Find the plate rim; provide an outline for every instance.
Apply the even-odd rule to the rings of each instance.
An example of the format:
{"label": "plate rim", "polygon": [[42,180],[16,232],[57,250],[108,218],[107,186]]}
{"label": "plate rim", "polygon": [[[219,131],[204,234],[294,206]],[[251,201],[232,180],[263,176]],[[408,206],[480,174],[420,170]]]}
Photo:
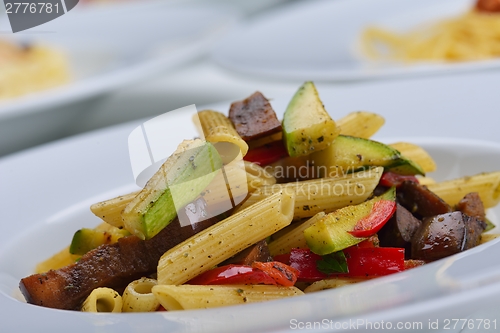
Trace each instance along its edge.
{"label": "plate rim", "polygon": [[[203,11],[219,19],[211,23],[215,29],[203,29],[210,32],[182,44],[174,51],[165,54],[144,58],[130,66],[125,66],[102,73],[95,73],[88,77],[71,82],[64,85],[14,98],[0,102],[0,121],[24,116],[31,113],[46,112],[53,108],[78,102],[105,94],[147,79],[156,75],[161,71],[167,71],[206,55],[214,43],[221,38],[234,26],[241,20],[241,14],[236,8],[224,6],[211,6],[201,3],[191,3],[183,4],[176,0],[172,3],[165,2],[160,0],[150,0],[141,4],[134,3],[128,4],[122,8],[116,8],[118,12],[129,13],[135,10],[153,10],[161,8],[173,11],[185,12],[190,8]],[[115,11],[115,5],[110,4],[93,8],[77,9],[85,15],[102,15]],[[64,47],[59,45],[58,49]]]}

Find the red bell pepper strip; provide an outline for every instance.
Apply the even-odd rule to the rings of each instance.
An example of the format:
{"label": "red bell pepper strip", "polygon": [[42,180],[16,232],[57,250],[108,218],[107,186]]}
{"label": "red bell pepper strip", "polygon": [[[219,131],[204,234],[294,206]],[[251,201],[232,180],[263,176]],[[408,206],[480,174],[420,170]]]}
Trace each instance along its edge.
{"label": "red bell pepper strip", "polygon": [[212,269],[201,274],[187,282],[187,284],[200,285],[214,285],[237,284],[259,284],[276,285],[276,281],[262,270],[245,265],[237,265],[231,264]]}
{"label": "red bell pepper strip", "polygon": [[279,255],[274,257],[274,260],[283,262],[288,264],[299,272],[297,281],[302,282],[312,282],[335,276],[362,277],[382,276],[405,270],[404,249],[400,248],[378,247],[363,247],[353,246],[343,250],[346,258],[348,269],[348,274],[340,273],[326,274],[318,270],[317,265],[317,261],[323,260],[322,256],[313,253],[308,249],[292,249],[290,254]]}
{"label": "red bell pepper strip", "polygon": [[261,166],[265,166],[277,161],[289,155],[285,146],[281,140],[279,140],[262,146],[251,149],[246,154],[243,159],[246,161],[255,163]]}
{"label": "red bell pepper strip", "polygon": [[379,200],[374,203],[371,211],[369,215],[363,218],[357,222],[352,231],[347,231],[355,237],[362,238],[369,237],[373,235],[379,231],[392,216],[396,210],[396,202],[391,200]]}
{"label": "red bell pepper strip", "polygon": [[312,282],[327,278],[328,276],[327,274],[323,273],[318,270],[316,262],[323,258],[319,255],[315,254],[307,249],[300,249],[292,249],[291,253],[289,254],[278,255],[274,257],[274,261],[280,261],[290,266],[298,271],[298,275],[297,280],[301,282]]}
{"label": "red bell pepper strip", "polygon": [[387,275],[405,270],[404,257],[404,249],[400,248],[380,247],[366,248],[350,247],[344,250],[343,250],[346,257],[349,271],[348,276],[355,277],[361,277],[382,276]]}
{"label": "red bell pepper strip", "polygon": [[418,178],[412,175],[401,175],[388,171],[383,173],[379,182],[380,185],[388,187],[398,187],[405,181],[412,181],[418,183],[419,183]]}
{"label": "red bell pepper strip", "polygon": [[276,284],[284,286],[293,286],[297,280],[298,275],[298,271],[294,268],[286,264],[276,261],[271,262],[254,262],[252,265],[253,268],[256,268],[264,272],[272,278],[273,278]]}

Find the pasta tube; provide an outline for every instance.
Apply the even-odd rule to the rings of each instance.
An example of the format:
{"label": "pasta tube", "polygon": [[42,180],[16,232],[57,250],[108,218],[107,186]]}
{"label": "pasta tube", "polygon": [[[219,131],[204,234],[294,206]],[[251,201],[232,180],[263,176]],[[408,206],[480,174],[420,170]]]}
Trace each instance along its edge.
{"label": "pasta tube", "polygon": [[214,143],[221,142],[227,142],[232,143],[239,147],[243,156],[245,156],[248,150],[248,145],[240,136],[237,132],[229,119],[222,113],[211,110],[204,110],[197,113],[199,124],[207,141]]}
{"label": "pasta tube", "polygon": [[297,226],[290,226],[292,229],[276,238],[271,241],[268,246],[271,256],[274,256],[280,254],[290,253],[291,249],[296,248],[308,248],[303,232],[309,227],[325,216],[325,212],[319,212],[311,218],[301,223]]}
{"label": "pasta tube", "polygon": [[249,174],[250,175],[262,179],[262,185],[271,185],[276,183],[276,179],[273,175],[266,171],[266,169],[254,163],[246,161],[244,161],[244,163],[245,169],[247,173],[247,178]]}
{"label": "pasta tube", "polygon": [[436,164],[432,157],[421,147],[417,145],[411,143],[403,142],[399,142],[388,145],[399,151],[402,155],[418,164],[426,173],[436,171]]}
{"label": "pasta tube", "polygon": [[161,304],[167,311],[211,308],[272,300],[301,295],[304,293],[296,287],[287,287],[271,285],[213,285],[209,286],[199,285],[158,285],[153,288],[153,292],[159,300]]}
{"label": "pasta tube", "polygon": [[154,279],[144,277],[134,281],[129,284],[124,291],[122,297],[122,312],[152,312],[157,310],[160,304],[156,296],[152,293],[152,289],[158,282]]}
{"label": "pasta tube", "polygon": [[419,184],[428,186],[427,185],[436,183],[436,181],[432,178],[427,176],[423,177],[421,176],[419,176],[417,177]]}
{"label": "pasta tube", "polygon": [[248,192],[252,192],[265,185],[271,185],[276,183],[276,178],[265,169],[254,163],[246,161],[244,161],[245,165],[246,175],[247,178]]}
{"label": "pasta tube", "polygon": [[378,131],[385,123],[385,119],[381,116],[375,113],[368,112],[362,111],[356,111],[358,112],[353,112],[344,117],[340,119],[336,122],[340,129],[340,134],[345,135],[353,136],[368,139]]}
{"label": "pasta tube", "polygon": [[348,205],[360,203],[364,201],[370,196],[377,185],[383,172],[383,167],[375,167],[375,168],[338,177],[326,178],[296,182],[263,186],[251,194],[247,200],[240,206],[239,210],[244,209],[254,204],[275,193],[282,191],[291,191],[295,193],[294,219],[305,218],[310,217],[320,212],[328,213]]}
{"label": "pasta tube", "polygon": [[122,312],[122,297],[114,290],[110,288],[102,287],[94,289],[84,302],[81,310],[85,312]]}
{"label": "pasta tube", "polygon": [[140,191],[135,192],[107,200],[91,205],[90,209],[93,213],[104,221],[108,223],[113,226],[120,228],[125,227],[122,218],[121,213],[128,203],[134,199]]}
{"label": "pasta tube", "polygon": [[[218,172],[207,188],[203,190],[202,195],[204,202],[210,207],[210,214],[213,216],[232,210],[233,206],[240,204],[247,196],[249,192],[253,192],[264,185],[276,183],[276,179],[268,174],[264,171],[261,173],[254,170],[249,170],[246,165],[246,161],[244,166],[241,160],[237,164],[242,163],[241,167],[232,163],[223,167],[223,172]],[[255,167],[261,168],[256,165]]]}
{"label": "pasta tube", "polygon": [[485,208],[490,208],[496,206],[500,200],[500,172],[481,173],[476,175],[458,178],[453,180],[445,181],[427,185],[429,189],[435,193],[450,205],[455,206],[467,193],[474,192],[478,192]]}
{"label": "pasta tube", "polygon": [[281,191],[256,204],[231,216],[193,236],[169,250],[160,258],[158,265],[158,284],[182,284],[213,267],[251,245],[269,236],[275,232],[290,224],[293,218],[294,194]]}
{"label": "pasta tube", "polygon": [[493,240],[499,237],[500,237],[500,234],[496,233],[483,233],[481,236],[480,244],[483,244]]}

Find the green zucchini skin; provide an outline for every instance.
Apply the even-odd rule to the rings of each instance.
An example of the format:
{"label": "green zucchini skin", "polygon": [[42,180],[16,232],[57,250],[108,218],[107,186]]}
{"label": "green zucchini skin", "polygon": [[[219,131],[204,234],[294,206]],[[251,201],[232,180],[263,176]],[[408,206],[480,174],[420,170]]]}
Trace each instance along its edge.
{"label": "green zucchini skin", "polygon": [[322,151],[313,153],[309,156],[317,167],[321,166],[324,170],[332,167],[337,168],[341,168],[343,173],[348,173],[374,166],[383,166],[385,171],[389,171],[404,175],[425,175],[424,170],[417,164],[411,160],[405,157],[397,150],[387,145],[377,141],[362,138],[343,135],[339,135],[330,146]]}

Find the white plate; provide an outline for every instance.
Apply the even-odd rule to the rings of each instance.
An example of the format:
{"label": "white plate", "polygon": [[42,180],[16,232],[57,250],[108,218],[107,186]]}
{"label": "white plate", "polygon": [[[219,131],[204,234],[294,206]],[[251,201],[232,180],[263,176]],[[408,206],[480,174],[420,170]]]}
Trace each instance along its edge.
{"label": "white plate", "polygon": [[394,63],[376,65],[360,56],[356,44],[362,30],[372,24],[385,27],[397,31],[408,29],[424,22],[430,22],[465,12],[476,1],[472,0],[444,0],[440,1],[426,0],[417,1],[407,0],[382,0],[376,1],[354,0],[337,0],[335,1],[304,1],[265,14],[249,22],[236,31],[222,39],[212,53],[213,60],[226,68],[248,74],[274,78],[323,81],[348,81],[374,79],[400,76],[458,72],[491,68],[500,66],[500,60],[478,61],[456,64],[427,64],[407,66]]}
{"label": "white plate", "polygon": [[[68,54],[73,78],[69,84],[53,89],[27,95],[0,103],[0,155],[51,139],[58,133],[65,134],[66,128],[73,122],[78,120],[78,114],[91,106],[86,101],[94,100],[106,93],[131,84],[139,84],[150,78],[161,75],[174,68],[204,55],[211,44],[237,22],[239,14],[226,6],[198,4],[174,5],[164,1],[147,1],[143,3],[120,4],[101,6],[78,6],[64,15],[43,25],[16,34],[4,33],[2,37],[27,42],[37,42],[55,47]],[[6,17],[2,15],[0,31],[10,31]]]}
{"label": "white plate", "polygon": [[[120,194],[126,193],[136,188],[130,167],[127,145],[128,136],[139,123],[130,123],[93,132],[61,141],[0,160],[0,200],[2,207],[0,242],[0,311],[2,315],[2,327],[9,331],[47,330],[81,332],[100,330],[107,332],[216,332],[289,332],[317,321],[323,331],[351,331],[354,324],[362,332],[367,325],[398,325],[418,325],[414,331],[423,331],[438,319],[441,330],[447,319],[472,317],[500,321],[497,313],[485,312],[489,317],[484,316],[481,309],[498,307],[500,303],[500,265],[491,259],[500,255],[500,243],[495,241],[440,261],[402,273],[339,289],[273,302],[200,311],[140,314],[95,314],[48,309],[23,303],[17,287],[20,279],[30,274],[35,264],[67,245],[75,230],[96,225],[100,221],[88,211],[90,204]],[[477,140],[415,137],[406,139],[425,147],[438,163],[438,172],[430,176],[440,179],[500,169],[500,144]],[[177,114],[171,121],[180,125],[171,134],[171,140],[167,143],[173,149],[180,140],[197,135],[188,114]],[[500,207],[490,211],[490,217],[495,224],[500,222]],[[277,99],[272,102],[277,111],[282,109],[288,99]],[[225,110],[229,103],[219,105],[216,109]],[[400,139],[386,138],[390,142]]]}

